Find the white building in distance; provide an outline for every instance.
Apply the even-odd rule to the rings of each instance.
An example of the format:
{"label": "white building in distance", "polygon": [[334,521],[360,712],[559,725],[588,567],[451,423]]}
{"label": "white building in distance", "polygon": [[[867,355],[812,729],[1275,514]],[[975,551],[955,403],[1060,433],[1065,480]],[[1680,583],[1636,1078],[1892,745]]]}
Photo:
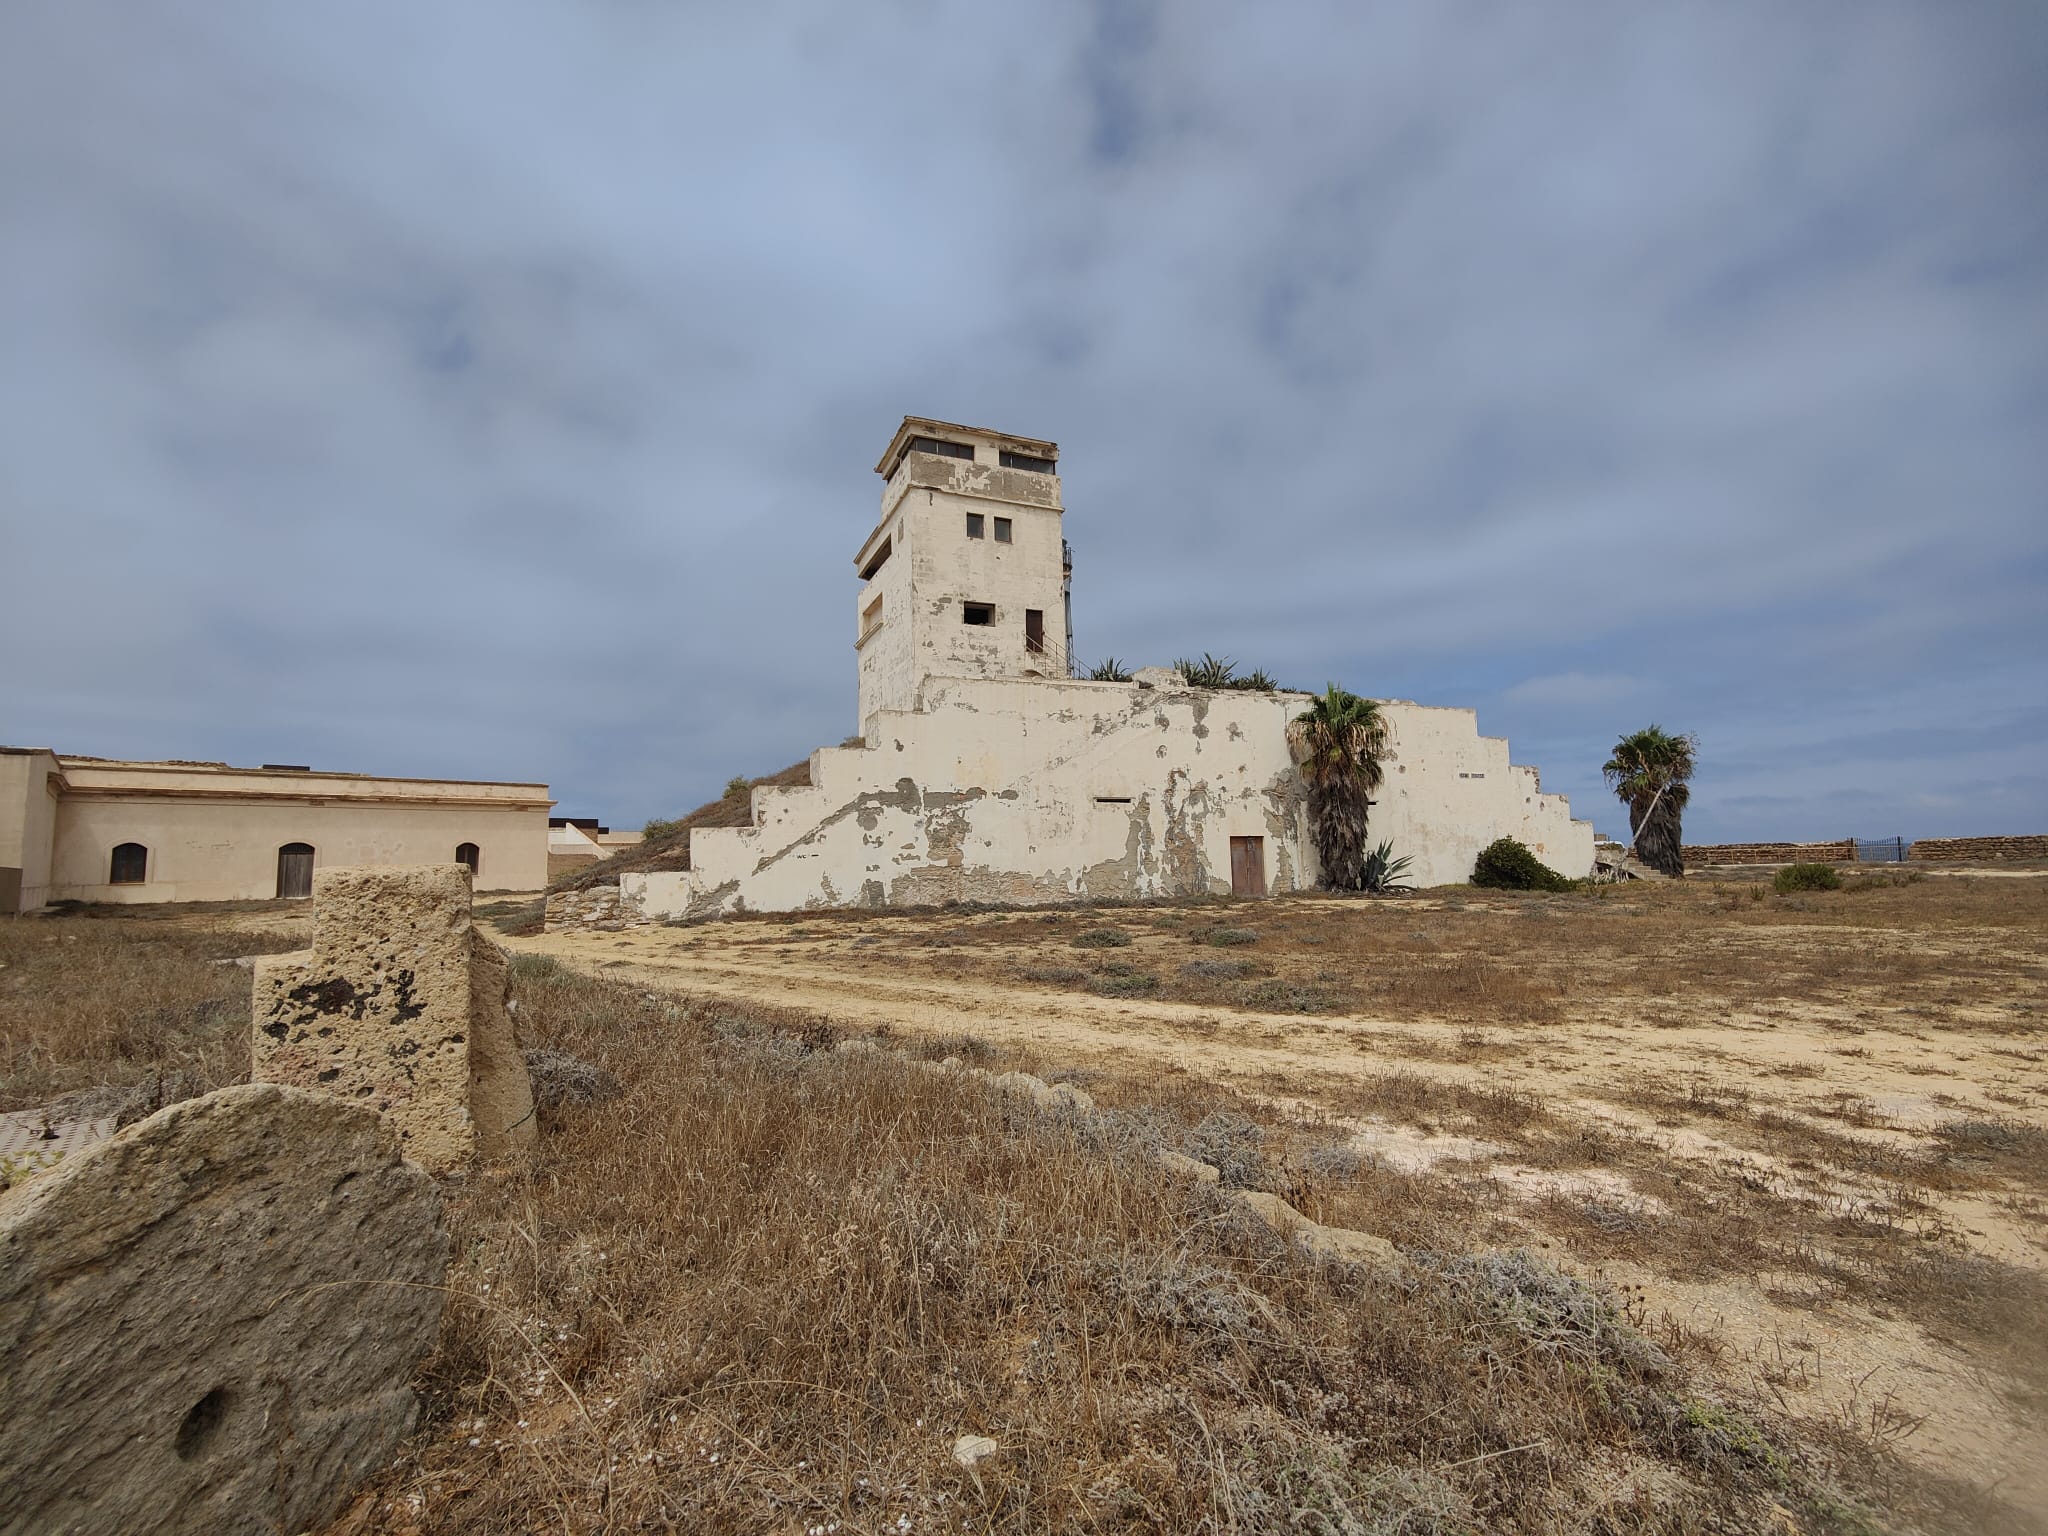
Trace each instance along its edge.
{"label": "white building in distance", "polygon": [[[808,787],[754,789],[751,826],[692,830],[687,870],[621,874],[621,904],[644,917],[699,917],[740,911],[975,902],[1014,904],[1201,894],[1261,895],[1313,887],[1318,870],[1304,784],[1288,749],[1285,726],[1311,702],[1307,694],[1193,688],[1176,672],[1148,668],[1130,682],[1091,682],[1069,676],[1068,567],[1056,444],[921,418],[906,418],[876,468],[884,480],[879,518],[855,557],[862,586],[855,603],[860,739],[812,754]],[[1542,793],[1536,769],[1510,765],[1506,740],[1479,735],[1473,710],[1388,704],[1392,754],[1369,821],[1372,841],[1391,840],[1417,886],[1466,881],[1483,846],[1512,834],[1564,875],[1584,876],[1594,861],[1592,824],[1573,820],[1565,797]]]}

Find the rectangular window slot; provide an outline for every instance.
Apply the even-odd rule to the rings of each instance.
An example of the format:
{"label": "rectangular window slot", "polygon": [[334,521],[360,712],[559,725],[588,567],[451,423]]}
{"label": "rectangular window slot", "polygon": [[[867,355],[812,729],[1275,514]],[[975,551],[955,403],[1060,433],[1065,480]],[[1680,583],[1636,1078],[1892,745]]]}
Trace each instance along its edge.
{"label": "rectangular window slot", "polygon": [[924,437],[913,437],[906,446],[906,452],[923,452],[960,460],[973,461],[976,455],[971,445]]}
{"label": "rectangular window slot", "polygon": [[970,513],[966,515],[966,534],[969,539],[980,539],[984,537],[985,529],[985,519],[983,514]]}
{"label": "rectangular window slot", "polygon": [[885,539],[871,559],[859,572],[860,579],[864,581],[872,580],[879,571],[886,563],[891,555],[893,539]]}
{"label": "rectangular window slot", "polygon": [[965,602],[963,606],[963,623],[972,626],[991,626],[994,622],[994,605],[985,603]]}
{"label": "rectangular window slot", "polygon": [[1005,517],[997,516],[994,520],[994,537],[997,542],[1012,543],[1012,519]]}
{"label": "rectangular window slot", "polygon": [[1095,803],[1101,805],[1128,805],[1134,802],[1131,796],[1095,796]]}
{"label": "rectangular window slot", "polygon": [[1037,473],[1048,474],[1056,474],[1056,464],[1054,460],[1014,452],[1007,450],[1001,450],[999,456],[1000,467],[1025,470]]}

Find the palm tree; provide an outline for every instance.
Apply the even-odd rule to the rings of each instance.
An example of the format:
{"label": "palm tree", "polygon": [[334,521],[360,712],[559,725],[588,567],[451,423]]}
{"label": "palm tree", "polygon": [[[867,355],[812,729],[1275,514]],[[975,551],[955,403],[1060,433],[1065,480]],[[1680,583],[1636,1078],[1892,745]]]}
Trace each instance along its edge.
{"label": "palm tree", "polygon": [[1370,797],[1383,781],[1383,763],[1390,757],[1388,723],[1379,702],[1353,695],[1332,683],[1312,706],[1288,725],[1288,742],[1308,786],[1308,807],[1316,839],[1323,886],[1330,889],[1355,890],[1363,888]]}
{"label": "palm tree", "polygon": [[1698,740],[1691,734],[1672,735],[1654,724],[1619,740],[1603,770],[1607,782],[1628,809],[1634,852],[1653,868],[1671,877],[1683,876],[1681,819],[1689,797],[1688,782],[1695,768]]}

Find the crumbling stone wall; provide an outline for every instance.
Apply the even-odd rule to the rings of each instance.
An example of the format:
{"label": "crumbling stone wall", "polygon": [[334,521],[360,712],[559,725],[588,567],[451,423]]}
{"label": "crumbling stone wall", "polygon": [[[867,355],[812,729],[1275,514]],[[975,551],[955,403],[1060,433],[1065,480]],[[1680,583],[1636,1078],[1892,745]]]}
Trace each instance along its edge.
{"label": "crumbling stone wall", "polygon": [[2023,835],[2015,836],[1917,840],[1909,846],[1908,858],[1913,861],[1967,861],[2048,860],[2048,835]]}
{"label": "crumbling stone wall", "polygon": [[1854,863],[1856,858],[1853,840],[1820,843],[1747,843],[1716,845],[1688,845],[1682,848],[1683,862],[1689,867],[1697,865],[1742,865],[1808,863]]}
{"label": "crumbling stone wall", "polygon": [[503,953],[472,925],[470,872],[463,865],[453,864],[408,868],[324,869],[314,875],[314,940],[311,951],[259,958],[254,968],[252,1049],[254,1078],[315,1089],[376,1108],[390,1117],[407,1155],[431,1170],[446,1171],[477,1155],[500,1159],[530,1146],[536,1134],[530,1086],[506,1002],[508,964]]}
{"label": "crumbling stone wall", "polygon": [[636,909],[622,903],[619,885],[603,885],[580,890],[550,892],[545,899],[544,928],[549,931],[580,929],[600,931],[617,931],[632,927],[649,926],[653,922]]}

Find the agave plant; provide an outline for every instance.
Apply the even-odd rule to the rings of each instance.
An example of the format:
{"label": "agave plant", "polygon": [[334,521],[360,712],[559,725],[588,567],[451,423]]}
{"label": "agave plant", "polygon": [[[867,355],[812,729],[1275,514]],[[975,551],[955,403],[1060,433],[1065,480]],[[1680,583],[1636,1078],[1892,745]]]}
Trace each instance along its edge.
{"label": "agave plant", "polygon": [[1379,788],[1390,752],[1388,724],[1380,703],[1350,693],[1333,684],[1287,727],[1289,745],[1308,787],[1308,808],[1316,838],[1323,886],[1339,890],[1361,890],[1366,855],[1365,838],[1372,793]]}
{"label": "agave plant", "polygon": [[1097,663],[1089,670],[1088,679],[1094,681],[1123,682],[1131,681],[1131,673],[1126,663],[1112,655]]}
{"label": "agave plant", "polygon": [[1408,887],[1403,875],[1412,863],[1410,856],[1393,856],[1391,841],[1383,841],[1367,854],[1362,865],[1360,889],[1368,893],[1381,894]]}
{"label": "agave plant", "polygon": [[1205,652],[1199,661],[1183,658],[1175,660],[1171,665],[1193,687],[1219,689],[1232,687],[1235,673],[1235,663],[1228,657],[1217,657]]}

